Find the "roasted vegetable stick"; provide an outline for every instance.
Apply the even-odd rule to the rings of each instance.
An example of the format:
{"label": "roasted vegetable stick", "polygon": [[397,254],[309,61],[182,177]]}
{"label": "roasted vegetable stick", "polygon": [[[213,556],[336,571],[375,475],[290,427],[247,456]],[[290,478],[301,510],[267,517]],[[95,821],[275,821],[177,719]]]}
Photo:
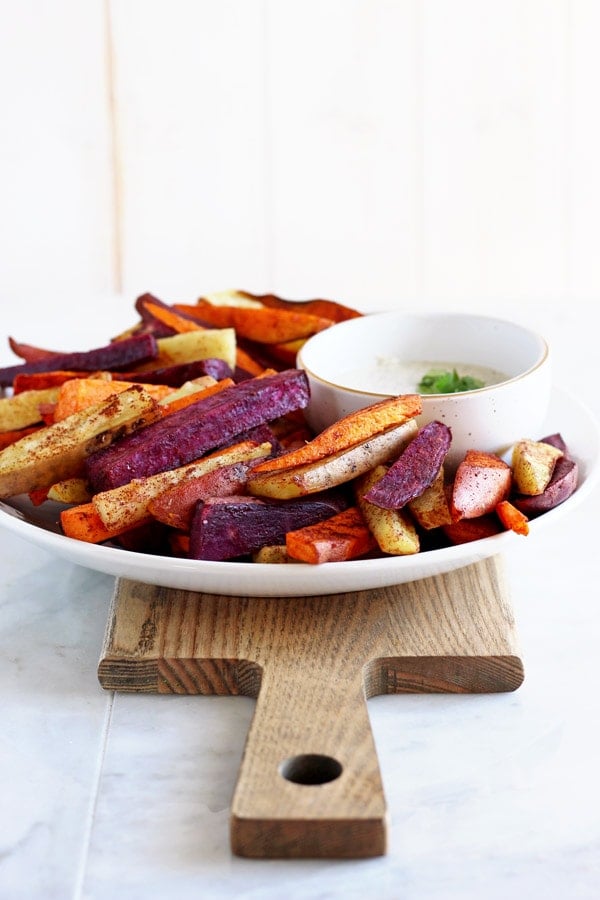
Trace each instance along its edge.
{"label": "roasted vegetable stick", "polygon": [[42,421],[42,417],[39,406],[56,402],[60,388],[52,387],[44,389],[27,391],[13,396],[0,399],[0,432],[10,432],[34,425]]}
{"label": "roasted vegetable stick", "polygon": [[158,473],[147,478],[135,479],[124,485],[104,492],[96,493],[92,499],[93,504],[106,528],[111,530],[131,527],[147,519],[150,514],[148,507],[150,502],[168,488],[196,478],[229,463],[259,458],[268,454],[271,449],[270,444],[257,445],[250,442],[244,442],[175,469]]}
{"label": "roasted vegetable stick", "polygon": [[88,351],[58,354],[13,366],[0,369],[0,386],[9,386],[15,377],[21,373],[46,372],[58,369],[69,369],[93,371],[102,369],[114,370],[156,358],[158,351],[156,339],[151,335],[140,335]]}
{"label": "roasted vegetable stick", "polygon": [[505,528],[513,531],[518,534],[525,535],[529,533],[528,517],[523,513],[510,502],[506,500],[500,502],[496,508],[496,512]]}
{"label": "roasted vegetable stick", "polygon": [[[211,498],[245,494],[248,472],[255,462],[249,459],[244,461],[232,462],[174,485],[166,489],[150,501],[148,508],[153,517],[167,525],[183,530],[189,530],[197,503]],[[270,449],[266,449],[262,456],[267,456]],[[269,443],[262,448],[271,448]],[[260,457],[256,454],[255,459]]]}
{"label": "roasted vegetable stick", "polygon": [[300,370],[291,370],[281,373],[250,379],[190,405],[146,427],[139,434],[129,436],[87,460],[87,475],[95,493],[125,484],[133,478],[145,477],[169,469],[173,469],[199,458],[209,451],[232,442],[235,437],[253,427],[297,409],[305,407],[308,402],[309,390],[305,373]]}
{"label": "roasted vegetable stick", "polygon": [[80,475],[85,459],[100,447],[106,447],[117,437],[157,418],[160,414],[160,407],[141,387],[133,386],[119,395],[115,395],[105,402],[77,413],[53,425],[40,429],[5,448],[0,454],[0,497],[7,497],[47,487],[66,478]]}
{"label": "roasted vegetable stick", "polygon": [[190,558],[218,561],[235,558],[251,554],[264,545],[283,542],[287,532],[329,517],[341,509],[338,497],[303,498],[289,502],[266,500],[245,496],[223,498],[213,498],[197,506],[190,534]]}
{"label": "roasted vegetable stick", "polygon": [[271,308],[292,310],[305,312],[331,319],[335,322],[340,322],[350,318],[361,317],[362,313],[337,301],[322,299],[315,299],[295,301],[282,298],[272,294],[258,295],[243,291],[238,291],[233,293],[254,303],[258,302],[262,305]]}
{"label": "roasted vegetable stick", "polygon": [[424,426],[395,461],[383,475],[372,483],[365,497],[367,501],[385,509],[399,509],[406,505],[432,484],[442,467],[444,459],[451,443],[451,433],[449,428],[441,422],[433,421]]}
{"label": "roasted vegetable stick", "polygon": [[[234,329],[230,328],[219,329],[197,330],[157,339],[158,355],[153,366],[164,367],[193,362],[204,359],[219,358],[225,361],[232,370],[236,364],[236,335]],[[143,368],[139,370],[143,373]]]}
{"label": "roasted vegetable stick", "polygon": [[196,316],[198,320],[209,323],[217,327],[232,327],[240,337],[260,343],[277,344],[308,337],[331,326],[332,320],[307,313],[288,310],[253,308],[249,309],[237,306],[218,306],[205,302],[200,302],[196,305],[175,304],[175,310],[184,314]]}
{"label": "roasted vegetable stick", "polygon": [[380,464],[356,480],[354,485],[356,502],[364,519],[381,550],[389,555],[409,555],[419,552],[420,546],[419,537],[413,521],[408,512],[401,509],[383,508],[370,502],[366,498],[374,487],[384,478],[388,470],[386,466]]}
{"label": "roasted vegetable stick", "polygon": [[325,490],[350,481],[378,464],[387,462],[398,455],[417,431],[417,425],[414,419],[392,428],[336,454],[332,454],[311,464],[273,471],[259,472],[260,463],[248,473],[248,490],[252,495],[284,499],[288,499]]}
{"label": "roasted vegetable stick", "polygon": [[288,532],[286,536],[286,551],[291,560],[296,560],[314,565],[329,562],[346,561],[363,555],[376,548],[377,544],[359,509],[353,506],[317,524]]}
{"label": "roasted vegetable stick", "polygon": [[[68,380],[56,390],[56,406],[54,410],[54,421],[59,421],[74,413],[107,400],[111,396],[122,392],[131,387],[133,383],[116,380],[106,380],[82,378]],[[162,385],[143,384],[139,385],[158,402],[173,393],[174,389]]]}
{"label": "roasted vegetable stick", "polygon": [[284,454],[260,464],[255,471],[255,476],[297,467],[317,462],[352,446],[358,445],[390,428],[414,419],[421,412],[422,406],[420,397],[416,395],[406,395],[387,399],[350,414],[336,422],[321,432],[311,441],[302,447]]}
{"label": "roasted vegetable stick", "polygon": [[[127,526],[121,528],[109,529],[104,525],[92,503],[88,502],[61,511],[59,516],[62,529],[65,535],[72,538],[90,543],[101,543],[117,536],[128,530]],[[136,525],[141,524],[137,521]]]}

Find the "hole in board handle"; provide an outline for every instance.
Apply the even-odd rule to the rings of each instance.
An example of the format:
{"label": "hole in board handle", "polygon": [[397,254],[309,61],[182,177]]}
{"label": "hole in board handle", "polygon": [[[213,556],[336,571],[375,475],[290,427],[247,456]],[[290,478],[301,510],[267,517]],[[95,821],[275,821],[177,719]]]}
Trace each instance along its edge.
{"label": "hole in board handle", "polygon": [[339,761],[329,756],[317,754],[302,754],[290,758],[284,761],[279,768],[280,774],[287,780],[294,783],[304,785],[317,785],[331,782],[340,776],[342,772],[342,766]]}

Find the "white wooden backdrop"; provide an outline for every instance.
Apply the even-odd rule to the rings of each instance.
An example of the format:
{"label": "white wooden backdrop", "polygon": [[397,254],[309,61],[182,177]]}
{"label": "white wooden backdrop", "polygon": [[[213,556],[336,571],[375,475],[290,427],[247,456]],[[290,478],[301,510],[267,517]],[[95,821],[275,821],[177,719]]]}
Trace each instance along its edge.
{"label": "white wooden backdrop", "polygon": [[364,306],[432,306],[499,312],[537,322],[551,312],[559,322],[591,314],[600,294],[600,119],[600,3],[589,0],[124,0],[0,0],[0,300],[5,328],[24,340],[42,340],[49,316],[70,318],[69,345],[74,329],[110,313],[119,294],[123,321],[130,322],[130,300],[146,289],[167,300],[195,298],[199,293],[233,286],[296,297],[325,296]]}

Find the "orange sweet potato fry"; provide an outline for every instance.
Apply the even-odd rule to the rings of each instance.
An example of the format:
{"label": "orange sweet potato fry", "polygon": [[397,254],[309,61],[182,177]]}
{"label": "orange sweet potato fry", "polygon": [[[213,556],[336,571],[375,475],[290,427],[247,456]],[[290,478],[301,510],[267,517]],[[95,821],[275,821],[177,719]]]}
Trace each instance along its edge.
{"label": "orange sweet potato fry", "polygon": [[[16,375],[13,381],[13,394],[18,394],[30,390],[38,390],[55,387],[59,387],[67,381],[80,377],[91,378],[90,373],[65,370],[55,370],[48,372],[22,373]],[[110,373],[98,373],[98,377],[105,377],[105,380],[110,380]]]}
{"label": "orange sweet potato fry", "polygon": [[420,396],[415,394],[389,398],[350,414],[322,431],[314,439],[303,446],[257,465],[254,470],[255,474],[280,471],[313,463],[372,438],[391,427],[399,425],[412,419],[420,413],[422,406]]}
{"label": "orange sweet potato fry", "polygon": [[164,416],[168,415],[189,405],[202,399],[204,399],[225,389],[234,386],[234,381],[230,378],[224,378],[214,384],[204,388],[200,391],[192,392],[177,399],[163,404],[162,407]]}
{"label": "orange sweet potato fry", "polygon": [[154,318],[173,329],[177,333],[201,330],[203,326],[189,318],[178,314],[176,310],[172,309],[165,305],[153,302],[151,299],[144,297],[137,301],[143,304],[143,306]]}
{"label": "orange sweet potato fry", "polygon": [[[54,411],[54,421],[59,421],[74,413],[105,400],[111,396],[125,391],[132,386],[131,382],[84,378],[79,378],[66,381],[60,386],[58,398]],[[140,384],[157,402],[172,393],[174,389],[163,385],[147,384]]]}
{"label": "orange sweet potato fry", "polygon": [[452,544],[460,544],[482,539],[489,537],[502,532],[503,528],[498,518],[491,514],[471,519],[462,519],[447,525],[442,525],[442,530]]}
{"label": "orange sweet potato fry", "polygon": [[[130,526],[125,528],[109,529],[105,527],[92,502],[82,504],[68,508],[60,512],[60,521],[64,534],[68,537],[92,543],[100,543],[115,537],[129,530]],[[136,525],[141,524],[136,521]]]}
{"label": "orange sweet potato fry", "polygon": [[17,430],[13,430],[6,432],[0,434],[0,450],[5,448],[24,437],[37,431],[44,426],[42,424]]}
{"label": "orange sweet potato fry", "polygon": [[496,512],[504,526],[518,534],[525,535],[529,534],[529,526],[527,516],[513,505],[513,504],[506,500],[500,502],[496,507]]}
{"label": "orange sweet potato fry", "polygon": [[359,317],[362,313],[339,302],[325,299],[315,299],[298,301],[285,299],[272,294],[255,295],[245,291],[238,291],[242,296],[259,302],[268,308],[283,309],[303,312],[330,319],[335,322],[340,322],[350,318]]}
{"label": "orange sweet potato fry", "polygon": [[189,315],[195,315],[200,320],[217,327],[233,327],[241,338],[267,344],[279,344],[305,338],[329,327],[334,323],[331,319],[305,312],[283,309],[252,308],[236,306],[221,306],[204,301],[200,301],[195,305],[175,304],[175,309]]}
{"label": "orange sweet potato fry", "polygon": [[358,508],[353,506],[321,522],[290,532],[286,536],[286,549],[288,556],[292,559],[311,564],[319,564],[324,562],[345,561],[355,558],[375,549],[377,545]]}

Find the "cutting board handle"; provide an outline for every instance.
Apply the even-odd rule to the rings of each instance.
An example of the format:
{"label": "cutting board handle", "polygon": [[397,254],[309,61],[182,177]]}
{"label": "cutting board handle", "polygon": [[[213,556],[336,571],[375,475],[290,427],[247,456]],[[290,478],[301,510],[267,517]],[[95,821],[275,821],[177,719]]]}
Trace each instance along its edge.
{"label": "cutting board handle", "polygon": [[361,667],[357,665],[354,679],[345,671],[343,680],[334,676],[326,683],[318,666],[312,667],[308,658],[270,664],[263,672],[254,716],[249,731],[233,799],[230,830],[232,851],[237,855],[251,857],[326,857],[353,858],[383,855],[386,850],[387,816],[383,786],[368,714]]}

